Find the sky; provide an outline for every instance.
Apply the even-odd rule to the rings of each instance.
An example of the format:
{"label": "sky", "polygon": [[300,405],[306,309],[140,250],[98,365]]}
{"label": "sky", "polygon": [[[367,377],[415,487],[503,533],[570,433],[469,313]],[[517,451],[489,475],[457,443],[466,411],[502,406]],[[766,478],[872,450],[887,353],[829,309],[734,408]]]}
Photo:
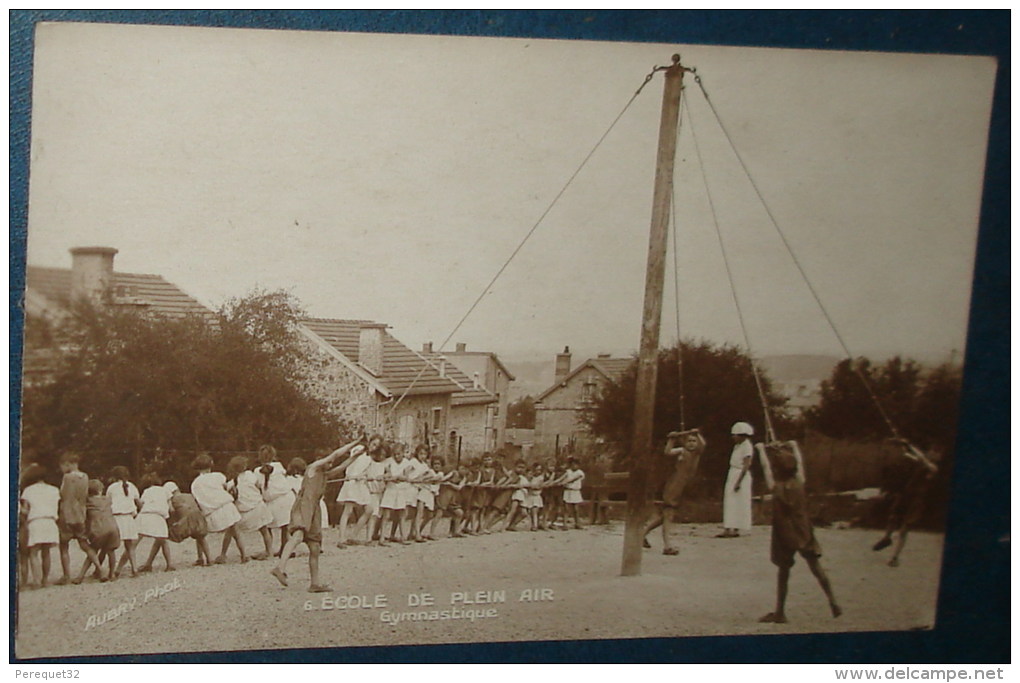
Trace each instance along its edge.
{"label": "sky", "polygon": [[[779,226],[852,354],[883,358],[897,353],[935,362],[964,349],[995,63],[990,58],[620,43],[83,24],[40,24],[35,43],[27,264],[69,268],[72,246],[115,246],[117,271],[159,274],[211,307],[257,288],[290,290],[313,316],[377,320],[409,346],[460,342],[510,358],[549,357],[569,344],[577,354],[628,354],[638,347],[662,86],[661,74],[649,83],[460,329],[453,329],[655,65],[677,52],[696,70]],[[680,336],[745,345],[734,303],[737,294],[755,355],[844,353],[749,183],[692,78],[687,77],[675,179],[679,304],[674,296],[674,270],[668,260],[661,343]],[[731,289],[719,246],[720,234],[735,275]]]}

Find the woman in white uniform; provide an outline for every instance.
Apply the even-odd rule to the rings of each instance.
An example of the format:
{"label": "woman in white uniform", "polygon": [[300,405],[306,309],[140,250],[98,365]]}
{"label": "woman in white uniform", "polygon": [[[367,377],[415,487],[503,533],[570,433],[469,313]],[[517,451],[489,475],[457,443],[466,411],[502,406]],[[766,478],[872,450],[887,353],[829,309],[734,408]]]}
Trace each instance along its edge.
{"label": "woman in white uniform", "polygon": [[738,537],[741,531],[750,531],[752,525],[751,502],[752,479],[750,471],[754,450],[751,441],[754,432],[750,423],[738,422],[733,425],[731,432],[734,444],[729,461],[729,468],[723,495],[723,532],[717,536],[723,538]]}

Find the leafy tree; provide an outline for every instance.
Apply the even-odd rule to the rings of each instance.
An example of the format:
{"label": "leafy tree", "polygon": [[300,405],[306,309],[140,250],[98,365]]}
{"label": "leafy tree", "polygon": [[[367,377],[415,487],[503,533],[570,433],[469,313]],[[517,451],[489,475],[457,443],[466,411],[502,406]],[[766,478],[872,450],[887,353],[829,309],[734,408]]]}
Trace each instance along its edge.
{"label": "leafy tree", "polygon": [[288,293],[255,291],[247,297],[228,302],[213,320],[204,315],[173,319],[119,307],[76,304],[56,335],[60,340],[57,367],[51,382],[26,388],[23,403],[23,445],[43,462],[53,459],[58,451],[69,448],[93,454],[100,467],[121,463],[132,465],[136,473],[165,451],[252,450],[265,441],[284,447],[306,449],[335,442],[343,426],[321,403],[301,391],[295,358],[302,350],[293,331],[301,309]]}
{"label": "leafy tree", "polygon": [[534,429],[535,425],[535,414],[534,397],[527,395],[510,403],[507,412],[507,426],[510,428]]}
{"label": "leafy tree", "polygon": [[[699,468],[700,489],[712,482],[713,487],[724,479],[731,447],[730,429],[736,421],[752,423],[757,434],[765,434],[764,411],[756,386],[751,360],[741,348],[732,345],[717,346],[707,342],[685,341],[678,346],[682,363],[678,370],[678,347],[663,349],[659,354],[652,443],[662,446],[668,432],[679,429],[682,423],[688,428],[699,428],[709,444]],[[617,467],[625,467],[628,461],[633,422],[636,366],[634,362],[618,381],[609,383],[583,417],[594,433],[615,446],[618,454]],[[771,419],[780,438],[794,438],[794,424],[783,411],[786,400],[773,391],[768,377],[760,373]],[[683,416],[681,420],[680,373],[681,369]],[[662,473],[653,471],[653,480],[661,479]],[[652,458],[658,467],[662,465],[662,458]]]}
{"label": "leafy tree", "polygon": [[951,449],[955,438],[961,380],[959,369],[947,364],[928,371],[915,361],[897,356],[876,367],[868,359],[844,360],[834,369],[831,377],[822,383],[820,404],[806,413],[806,422],[809,427],[833,438],[863,440],[878,440],[891,436],[891,429],[882,416],[882,410],[900,434],[925,448],[934,446],[944,451]]}

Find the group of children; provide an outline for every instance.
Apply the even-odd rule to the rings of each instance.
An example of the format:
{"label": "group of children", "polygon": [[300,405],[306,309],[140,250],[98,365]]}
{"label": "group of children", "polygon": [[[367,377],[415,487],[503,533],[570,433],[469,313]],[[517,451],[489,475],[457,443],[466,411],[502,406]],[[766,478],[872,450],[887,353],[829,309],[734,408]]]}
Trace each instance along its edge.
{"label": "group of children", "polygon": [[[284,468],[272,446],[262,446],[256,457],[234,456],[222,472],[213,471],[213,459],[202,453],[191,464],[197,473],[187,494],[174,482],[146,472],[135,486],[126,467],[113,467],[107,487],[79,470],[79,456],[69,451],[59,459],[63,478],[59,489],[45,482],[46,470],[36,463],[27,467],[22,477],[21,514],[22,586],[45,586],[49,579],[52,547],[59,546],[63,575],[56,583],[80,583],[92,568],[101,582],[116,579],[128,569],[131,576],[150,571],[161,553],[167,571],[174,571],[171,544],[194,539],[198,566],[225,563],[231,545],[237,545],[241,563],[276,556],[280,560],[271,573],[286,586],[286,564],[300,542],[308,546],[312,591],[329,590],[318,581],[318,555],[321,551],[322,528],[330,523],[324,498],[327,483],[343,482],[336,500],[339,511],[340,548],[358,544],[384,545],[435,540],[444,521],[449,524],[448,536],[457,537],[514,529],[525,521],[531,530],[567,528],[569,518],[580,529],[578,507],[585,474],[571,458],[564,466],[517,463],[487,455],[471,464],[450,468],[441,457],[430,458],[424,445],[412,450],[377,436],[356,440],[308,464],[296,457]],[[69,542],[76,541],[86,557],[78,575],[71,574]],[[265,549],[249,555],[242,532],[259,532]],[[213,559],[206,538],[211,533],[222,533],[220,553]],[[151,539],[145,563],[136,567],[136,551],[146,539]]]}
{"label": "group of children", "polygon": [[[171,544],[193,539],[196,543],[197,565],[223,564],[231,542],[237,545],[242,561],[267,558],[271,553],[274,530],[279,530],[281,547],[287,540],[292,508],[302,484],[306,462],[296,457],[285,470],[271,446],[262,446],[254,463],[242,455],[229,461],[226,474],[212,471],[213,461],[208,454],[200,454],[191,465],[199,473],[191,483],[190,493],[183,492],[175,481],[146,472],[135,486],[125,466],[111,468],[108,486],[79,470],[79,455],[69,451],[58,460],[63,477],[59,488],[46,483],[46,469],[38,464],[29,465],[23,473],[19,518],[19,571],[22,584],[27,587],[48,585],[53,546],[59,547],[62,575],[55,584],[80,583],[92,568],[101,582],[116,579],[128,568],[131,576],[152,570],[157,556],[162,553],[166,571],[174,571]],[[266,550],[248,557],[241,534],[245,531],[260,531]],[[73,575],[68,547],[75,540],[86,557],[80,571]],[[220,554],[213,559],[206,540],[207,534],[223,532]],[[136,562],[136,551],[146,539],[151,540],[146,561],[139,567]]]}
{"label": "group of children", "polygon": [[[79,470],[78,455],[66,452],[59,460],[63,478],[59,489],[45,482],[45,469],[35,463],[26,468],[22,481],[19,550],[26,549],[19,566],[23,585],[47,585],[52,547],[58,544],[63,575],[56,583],[81,582],[93,566],[100,581],[116,579],[128,565],[132,574],[150,571],[161,552],[168,572],[173,570],[170,541],[196,540],[197,565],[224,564],[231,542],[237,546],[241,563],[276,555],[279,559],[270,574],[287,587],[286,566],[300,542],[309,547],[310,592],[331,591],[319,581],[318,561],[327,514],[324,498],[327,484],[342,482],[336,501],[339,506],[339,547],[434,541],[444,520],[452,537],[514,530],[524,520],[531,530],[567,528],[570,516],[580,529],[578,508],[585,474],[571,457],[563,467],[552,461],[530,465],[488,455],[473,463],[452,468],[422,445],[410,451],[401,443],[388,444],[378,435],[353,441],[307,464],[295,457],[285,469],[272,446],[263,446],[254,460],[238,455],[229,461],[225,473],[215,472],[210,455],[200,454],[191,465],[198,473],[186,494],[174,483],[147,473],[140,480],[141,494],[124,466],[113,467],[108,487]],[[795,441],[754,444],[773,500],[770,559],[778,568],[776,609],[763,617],[762,622],[784,623],[788,579],[796,555],[801,555],[824,591],[834,618],[842,613],[820,561],[821,549],[813,533],[804,486],[803,458]],[[698,430],[671,434],[664,455],[676,458],[676,470],[666,483],[662,506],[645,525],[645,533],[667,522],[706,445]],[[875,551],[891,545],[892,532],[900,531],[892,563],[895,567],[910,524],[916,520],[921,491],[938,467],[918,448],[900,439],[904,454],[917,465],[911,486],[894,503],[890,525]],[[74,539],[86,556],[78,575],[72,578],[68,545]],[[241,532],[260,532],[266,551],[248,555]],[[734,427],[734,453],[751,440],[744,422]],[[145,539],[152,539],[146,561],[136,571],[134,550]],[[219,556],[212,560],[205,537],[211,533],[223,533]],[[664,526],[665,554],[677,554],[669,544],[668,526]],[[275,530],[279,530],[278,552],[273,552]]]}
{"label": "group of children", "polygon": [[[451,467],[440,457],[430,457],[426,446],[420,446],[410,451],[402,444],[386,444],[380,436],[368,439],[367,448],[350,458],[343,466],[343,484],[335,500],[341,507],[338,523],[341,549],[350,545],[424,542],[437,539],[441,523],[449,522],[449,536],[456,537],[513,529],[524,520],[531,530],[552,529],[561,520],[564,529],[572,516],[574,528],[580,528],[578,505],[582,503],[581,490],[585,474],[571,457],[563,467],[551,461],[529,465],[520,460],[511,466],[508,457],[498,458],[486,455],[470,464]],[[352,515],[358,519],[351,528],[350,522]]]}

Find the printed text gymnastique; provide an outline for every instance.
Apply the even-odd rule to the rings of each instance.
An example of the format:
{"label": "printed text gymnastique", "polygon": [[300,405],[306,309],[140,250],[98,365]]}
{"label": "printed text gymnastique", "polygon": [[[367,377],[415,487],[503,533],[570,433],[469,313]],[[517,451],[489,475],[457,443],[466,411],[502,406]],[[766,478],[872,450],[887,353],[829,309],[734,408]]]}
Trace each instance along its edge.
{"label": "printed text gymnastique", "polygon": [[339,593],[324,595],[321,599],[304,601],[304,611],[326,610],[352,610],[371,609],[386,610],[391,607],[402,606],[424,608],[446,605],[457,607],[502,604],[509,600],[522,603],[537,602],[549,602],[555,599],[553,590],[549,588],[529,588],[516,591],[496,590],[454,591],[439,597],[429,592],[421,592],[409,593],[394,601],[386,594],[365,595],[354,593]]}

